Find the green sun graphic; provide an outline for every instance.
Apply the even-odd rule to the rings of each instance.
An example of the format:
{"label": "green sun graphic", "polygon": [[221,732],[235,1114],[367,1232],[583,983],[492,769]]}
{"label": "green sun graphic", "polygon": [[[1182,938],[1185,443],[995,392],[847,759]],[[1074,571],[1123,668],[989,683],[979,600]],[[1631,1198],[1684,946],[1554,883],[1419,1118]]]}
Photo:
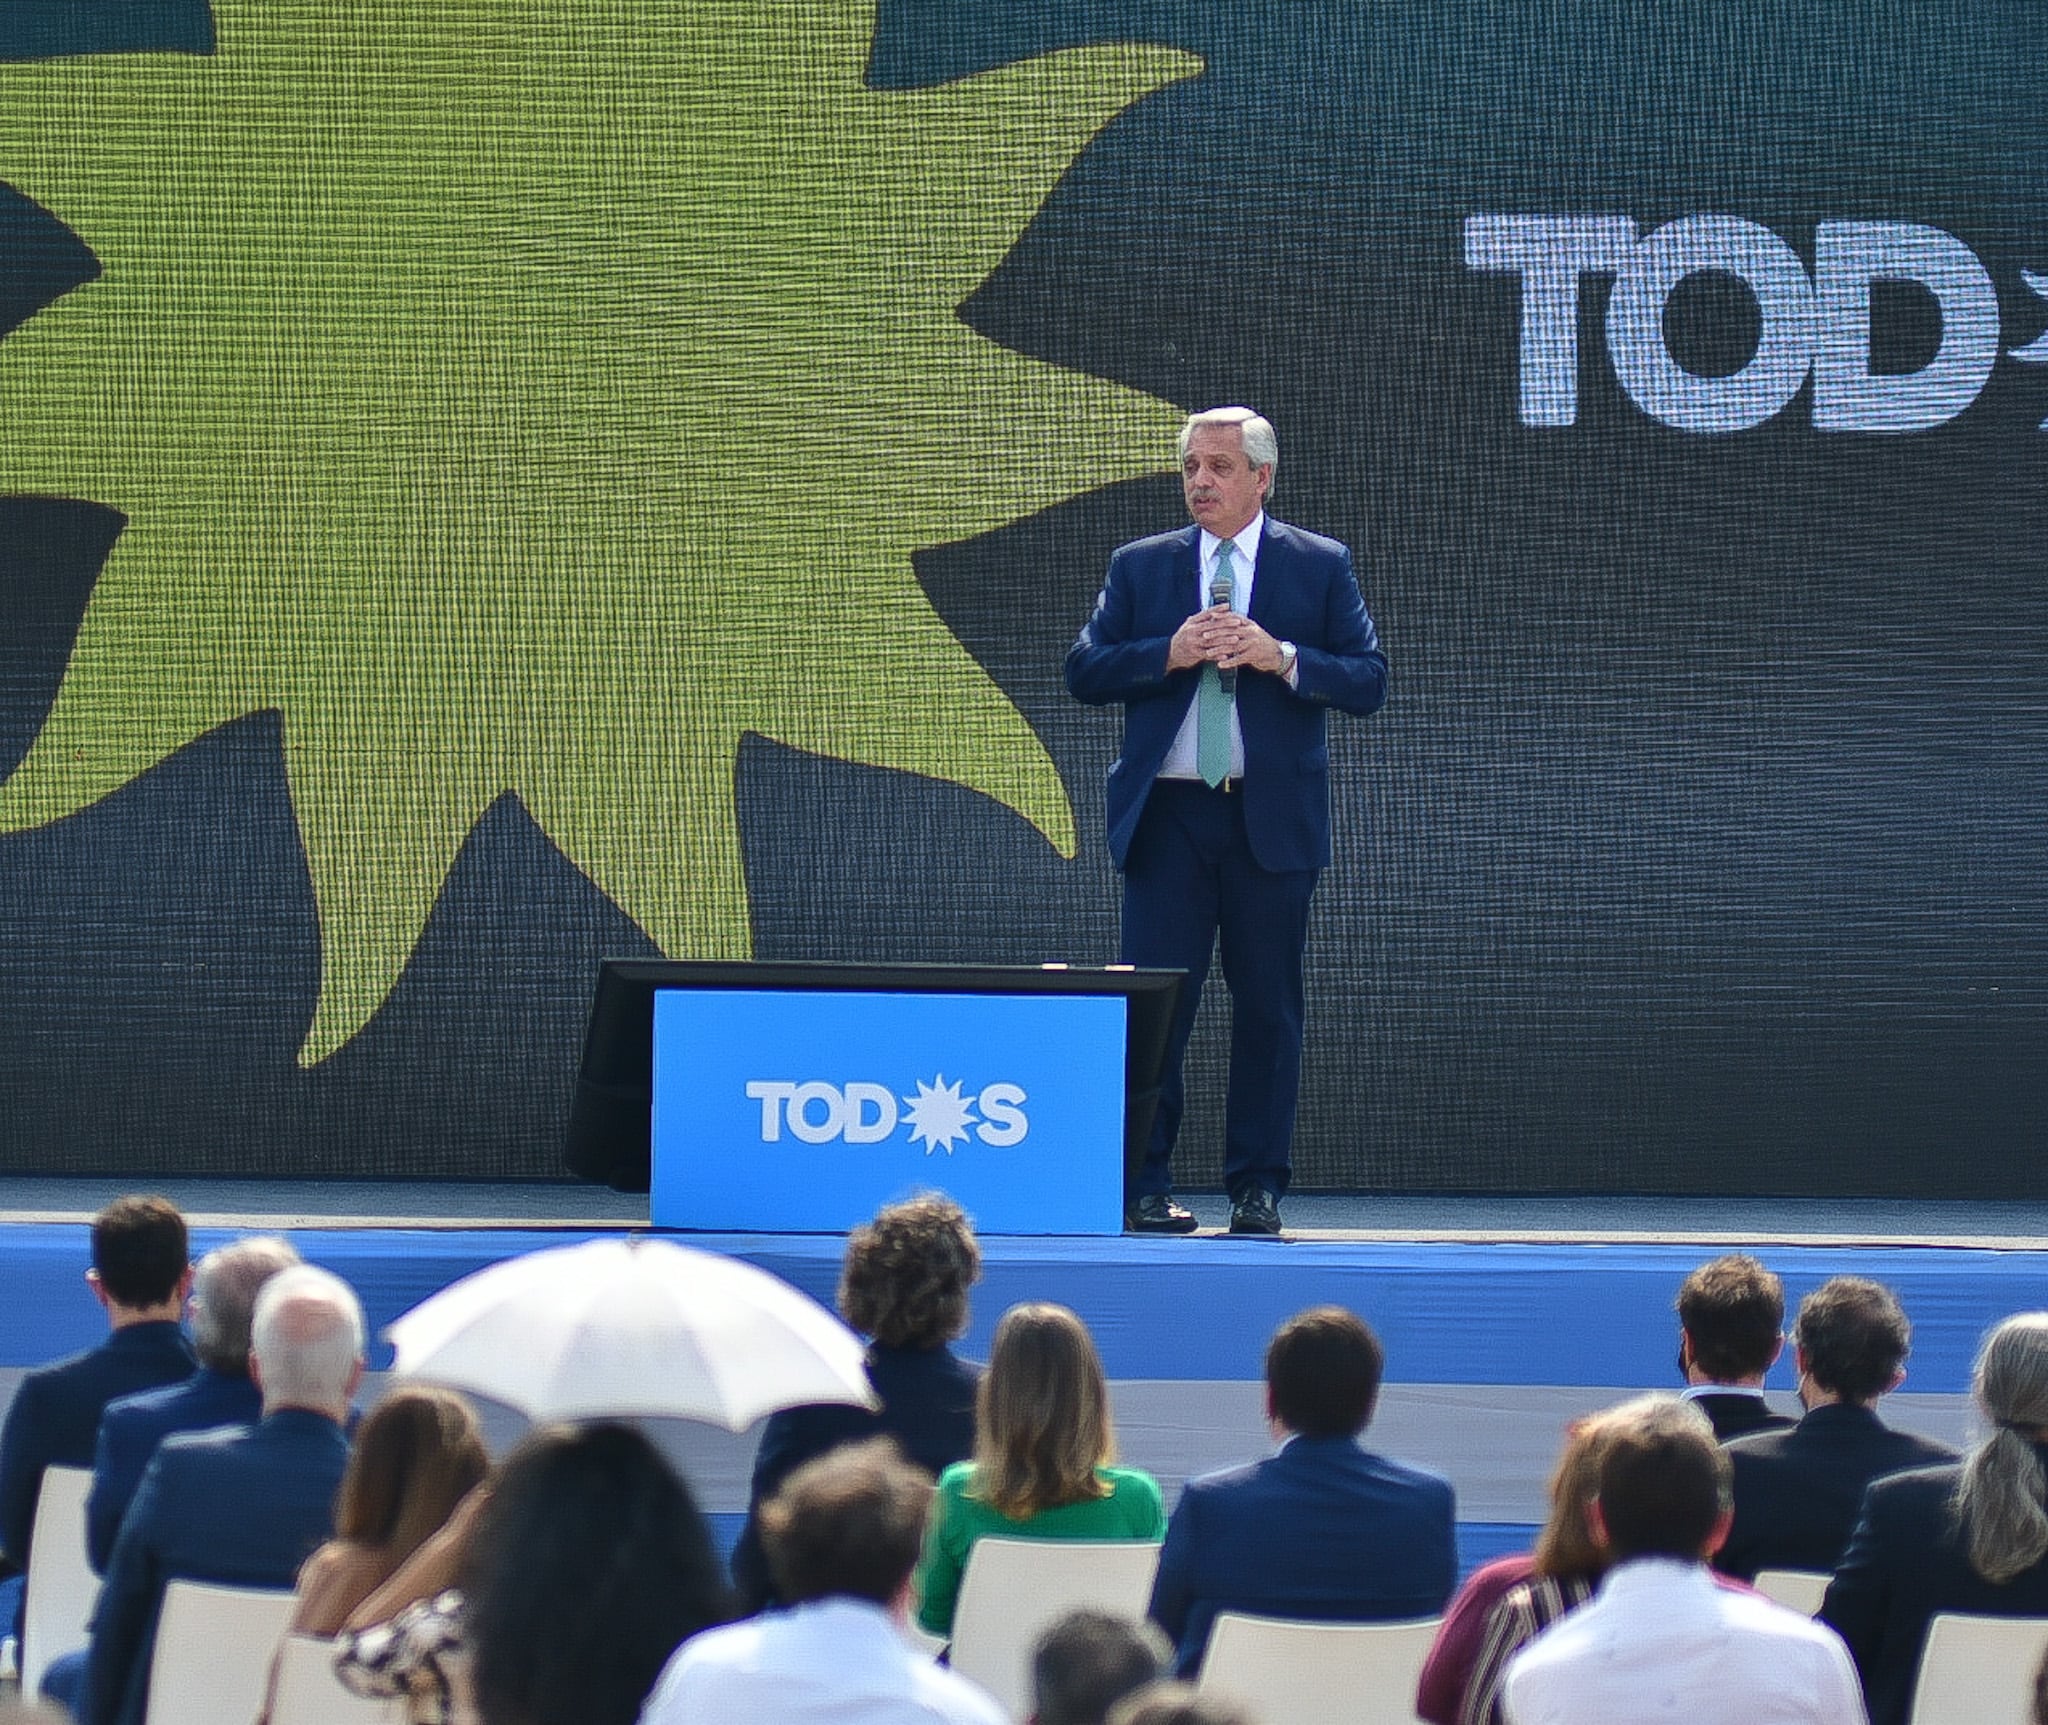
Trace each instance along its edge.
{"label": "green sun graphic", "polygon": [[741,734],[965,784],[1007,804],[1072,855],[1073,817],[1059,776],[1026,722],[933,612],[912,575],[913,550],[977,535],[1084,489],[1159,469],[1178,415],[1154,398],[1000,349],[955,317],[1093,134],[1139,96],[1200,68],[1189,55],[1133,43],[1062,52],[936,88],[887,93],[865,87],[872,0],[476,0],[215,0],[220,51],[0,66],[0,175],[74,228],[104,269],[0,344],[0,491],[93,498],[126,514],[45,729],[0,796],[0,831],[60,820],[238,715],[274,707],[322,924],[322,990],[300,1059],[318,1061],[363,1027],[397,981],[468,830],[501,792],[515,790],[551,838],[671,955],[745,957],[750,936],[732,779]]}

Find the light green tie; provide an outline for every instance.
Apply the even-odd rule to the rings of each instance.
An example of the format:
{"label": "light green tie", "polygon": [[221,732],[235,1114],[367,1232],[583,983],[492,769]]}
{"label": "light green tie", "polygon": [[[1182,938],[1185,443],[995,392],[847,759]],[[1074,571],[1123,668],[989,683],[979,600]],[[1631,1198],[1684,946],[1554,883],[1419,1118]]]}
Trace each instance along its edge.
{"label": "light green tie", "polygon": [[[1212,662],[1203,665],[1198,684],[1196,764],[1202,778],[1212,789],[1223,784],[1228,777],[1231,759],[1230,722],[1234,691],[1226,689],[1220,668]],[[1210,604],[1232,604],[1232,545],[1227,539],[1219,545],[1210,587]]]}

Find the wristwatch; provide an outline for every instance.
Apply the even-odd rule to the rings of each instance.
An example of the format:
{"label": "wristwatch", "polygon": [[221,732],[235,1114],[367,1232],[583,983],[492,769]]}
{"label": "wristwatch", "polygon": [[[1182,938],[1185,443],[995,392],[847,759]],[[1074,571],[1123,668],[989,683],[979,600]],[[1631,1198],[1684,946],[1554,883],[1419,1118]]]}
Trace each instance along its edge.
{"label": "wristwatch", "polygon": [[1277,643],[1281,661],[1277,674],[1284,678],[1290,674],[1296,662],[1298,651],[1296,644],[1290,641],[1283,640]]}

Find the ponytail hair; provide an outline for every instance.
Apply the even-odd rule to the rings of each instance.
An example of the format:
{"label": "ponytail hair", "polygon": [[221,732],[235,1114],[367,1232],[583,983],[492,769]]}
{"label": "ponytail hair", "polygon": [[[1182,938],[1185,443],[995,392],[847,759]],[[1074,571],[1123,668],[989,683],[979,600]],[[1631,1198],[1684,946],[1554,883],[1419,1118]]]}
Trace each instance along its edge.
{"label": "ponytail hair", "polygon": [[2048,1474],[2032,1439],[2048,1429],[2048,1311],[2018,1314],[1997,1325],[1984,1340],[1975,1365],[1974,1388],[1978,1404],[1995,1429],[1965,1457],[1953,1505],[1972,1568],[1989,1582],[2004,1584],[2048,1557]]}

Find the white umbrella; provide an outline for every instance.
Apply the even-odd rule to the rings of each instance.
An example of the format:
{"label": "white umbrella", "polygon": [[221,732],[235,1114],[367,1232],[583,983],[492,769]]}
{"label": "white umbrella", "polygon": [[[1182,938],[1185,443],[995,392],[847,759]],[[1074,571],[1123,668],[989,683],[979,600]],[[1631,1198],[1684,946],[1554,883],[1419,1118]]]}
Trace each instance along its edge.
{"label": "white umbrella", "polygon": [[814,1300],[769,1273],[738,1260],[656,1239],[631,1237],[542,1250],[490,1266],[433,1295],[388,1327],[399,1373],[475,1392],[519,1409],[536,1420],[664,1415],[706,1421],[740,1432],[774,1409],[820,1401],[875,1406],[859,1337]]}

